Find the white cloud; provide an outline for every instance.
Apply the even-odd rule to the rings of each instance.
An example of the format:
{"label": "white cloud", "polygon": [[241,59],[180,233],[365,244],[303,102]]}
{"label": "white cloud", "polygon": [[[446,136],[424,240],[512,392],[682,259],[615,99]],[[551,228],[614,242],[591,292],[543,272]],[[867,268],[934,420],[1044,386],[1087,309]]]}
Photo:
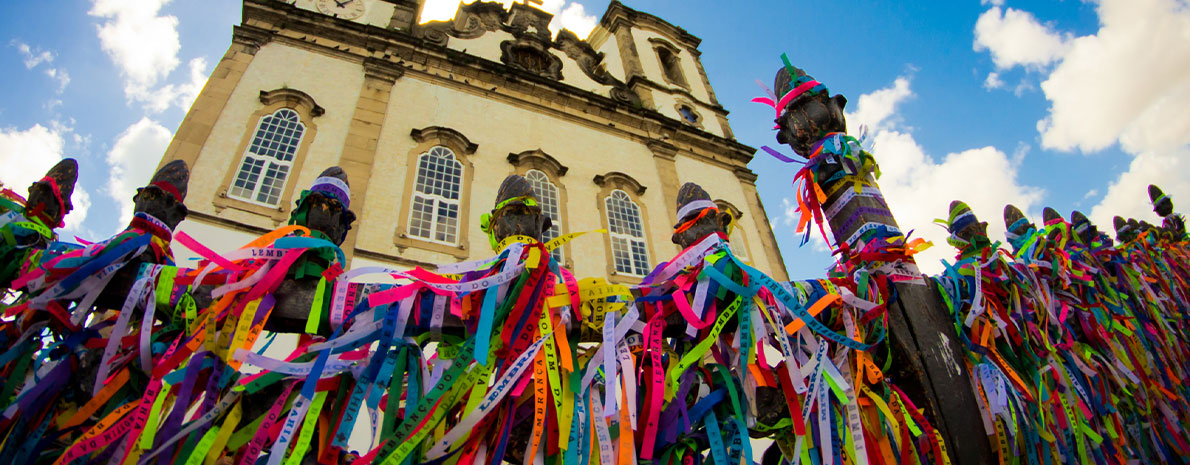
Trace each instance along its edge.
{"label": "white cloud", "polygon": [[782,199],[782,216],[775,221],[773,225],[782,224],[786,226],[796,226],[799,217],[796,203],[788,197]]}
{"label": "white cloud", "polygon": [[[550,25],[551,32],[556,35],[561,29],[567,29],[573,32],[581,38],[587,37],[597,24],[599,18],[586,12],[582,4],[565,0],[543,0],[541,5],[536,6],[542,10],[555,15]],[[426,0],[419,21],[423,23],[431,21],[442,21],[452,19],[460,3],[471,3],[475,0],[461,2],[457,0]],[[507,7],[518,0],[496,0]]]}
{"label": "white cloud", "polygon": [[49,51],[43,51],[39,49],[35,52],[29,45],[19,41],[14,40],[9,43],[18,49],[23,58],[24,63],[27,69],[32,69],[43,63],[52,63],[54,59],[54,55]]}
{"label": "white cloud", "polygon": [[103,23],[97,26],[97,33],[102,47],[127,79],[126,86],[152,87],[180,64],[177,55],[181,47],[177,30],[178,20],[175,16],[159,16],[160,8],[170,0],[93,0],[93,7],[87,14],[104,19]]}
{"label": "white cloud", "polygon": [[860,125],[866,125],[871,132],[892,127],[898,123],[895,113],[897,105],[914,95],[909,87],[909,77],[898,77],[894,82],[892,87],[877,90],[870,93],[861,95],[855,105],[856,111],[847,115],[847,120],[852,123],[851,127],[856,128]]}
{"label": "white cloud", "polygon": [[597,24],[598,18],[586,12],[582,4],[571,2],[561,9],[557,11],[551,11],[556,15],[550,26],[551,30],[554,34],[563,29],[569,30],[575,33],[579,38],[587,38]]}
{"label": "white cloud", "polygon": [[913,237],[921,237],[934,242],[934,247],[917,256],[920,268],[928,274],[942,271],[940,259],[954,260],[955,251],[945,240],[949,234],[942,228],[932,223],[934,219],[947,216],[951,200],[964,200],[982,220],[989,223],[989,237],[1000,240],[1005,236],[1001,212],[1005,204],[1012,203],[1027,212],[1035,210],[1043,194],[1040,189],[1019,184],[1016,174],[1025,153],[1021,150],[1011,156],[992,146],[976,148],[948,154],[939,161],[927,154],[900,120],[896,107],[913,96],[907,77],[900,77],[889,87],[861,96],[855,112],[847,115],[851,127],[866,125],[873,131],[869,137],[874,139],[875,155],[883,173],[879,183],[886,200],[903,231],[914,230]]}
{"label": "white cloud", "polygon": [[990,72],[987,76],[984,82],[984,89],[990,90],[1002,88],[1005,84],[1003,80],[1000,77],[999,73],[995,72]]}
{"label": "white cloud", "polygon": [[1027,12],[1010,8],[1003,10],[998,6],[994,6],[978,18],[975,28],[975,41],[973,46],[975,51],[989,50],[998,69],[1005,69],[1019,65],[1035,68],[1043,67],[1052,63],[1061,57],[1068,49],[1068,38],[1053,32],[1049,26],[1039,23],[1033,15]]}
{"label": "white cloud", "polygon": [[60,94],[63,92],[70,82],[69,74],[63,69],[53,68],[48,68],[44,73],[49,77],[57,81],[59,86],[56,92]]}
{"label": "white cloud", "polygon": [[17,48],[18,52],[22,55],[24,63],[27,69],[32,70],[43,64],[46,64],[45,74],[52,79],[58,82],[58,89],[55,91],[59,94],[63,93],[70,81],[69,75],[65,69],[52,67],[55,56],[53,52],[49,51],[44,51],[39,48],[35,49],[27,44],[14,39],[10,43],[10,45]]}
{"label": "white cloud", "polygon": [[[1050,28],[1032,22],[1030,27],[1035,34],[1040,30],[1046,39],[1039,48],[1051,50],[1055,39],[1063,44],[1056,56],[1046,52],[1044,60],[1025,60],[1003,43],[982,40],[980,26],[976,27],[976,50],[983,42],[999,66],[1025,65],[1029,72],[1042,72],[1041,90],[1050,104],[1048,115],[1037,124],[1043,148],[1091,153],[1117,145],[1133,157],[1127,169],[1108,185],[1101,200],[1092,210],[1091,220],[1110,229],[1112,215],[1156,220],[1145,192],[1148,184],[1157,184],[1177,201],[1190,202],[1190,182],[1185,175],[1190,169],[1190,111],[1190,62],[1190,8],[1183,0],[1102,0],[1096,3],[1100,27],[1094,34],[1061,40]],[[999,16],[998,8],[992,8],[979,19],[994,24]],[[1029,65],[1040,61],[1057,63],[1049,72]],[[1019,13],[1019,17],[1033,17],[1027,13]],[[1003,61],[998,57],[1013,57]]]}
{"label": "white cloud", "polygon": [[189,81],[177,84],[167,84],[147,92],[135,94],[133,98],[142,101],[148,111],[154,113],[163,111],[174,105],[183,111],[187,111],[205,84],[208,76],[206,59],[200,57],[193,59],[188,63],[189,75]]}
{"label": "white cloud", "polygon": [[1153,211],[1147,192],[1147,185],[1155,184],[1174,201],[1175,210],[1185,212],[1190,204],[1190,184],[1186,179],[1186,173],[1190,173],[1190,148],[1184,145],[1176,149],[1157,152],[1142,152],[1133,158],[1128,169],[1109,185],[1103,199],[1090,210],[1089,218],[1103,231],[1115,231],[1112,227],[1112,217],[1117,215],[1145,220],[1159,225],[1160,219]]}
{"label": "white cloud", "polygon": [[178,54],[181,48],[177,29],[178,19],[171,15],[160,15],[161,8],[170,0],[93,0],[93,7],[89,14],[104,20],[97,27],[97,34],[103,49],[119,70],[124,80],[124,90],[129,101],[141,103],[149,113],[160,113],[172,105],[186,111],[206,81],[207,73],[207,61],[200,57],[188,61],[188,80],[184,82],[162,84],[181,63]]}
{"label": "white cloud", "polygon": [[1004,0],[981,0],[981,5],[1003,6],[1004,2]]}
{"label": "white cloud", "polygon": [[[42,178],[49,169],[63,159],[66,146],[64,137],[72,132],[70,128],[57,124],[51,124],[49,128],[36,124],[25,130],[10,128],[0,129],[0,166],[6,167],[1,179],[5,186],[23,196],[27,195],[27,188],[34,182]],[[65,217],[65,231],[77,231],[85,220],[91,203],[89,195],[81,185],[77,185],[71,198],[75,209]]]}
{"label": "white cloud", "polygon": [[147,184],[155,171],[156,167],[172,137],[172,132],[151,119],[144,117],[124,130],[117,138],[106,158],[110,169],[110,179],[106,193],[121,207],[120,228],[131,220],[133,211],[132,198],[137,188]]}
{"label": "white cloud", "polygon": [[1147,151],[1161,151],[1190,144],[1190,113],[1184,110],[1190,106],[1190,35],[1190,11],[1183,2],[1171,0],[1104,0],[1098,5],[1101,27],[1097,34],[1075,38],[1069,53],[1040,86],[1051,103],[1049,115],[1040,125],[1043,147],[1065,150],[1077,148],[1085,152],[1097,151],[1119,142],[1124,150],[1135,154]]}

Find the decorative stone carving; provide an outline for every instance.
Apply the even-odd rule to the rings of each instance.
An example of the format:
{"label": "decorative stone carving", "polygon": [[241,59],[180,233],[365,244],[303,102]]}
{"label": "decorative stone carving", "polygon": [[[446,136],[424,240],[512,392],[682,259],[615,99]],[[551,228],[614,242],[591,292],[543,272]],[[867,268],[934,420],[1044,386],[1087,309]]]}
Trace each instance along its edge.
{"label": "decorative stone carving", "polygon": [[[60,161],[48,171],[43,179],[35,182],[28,188],[28,195],[23,211],[11,212],[22,214],[13,218],[3,229],[6,240],[0,242],[0,290],[8,288],[21,269],[23,261],[34,251],[46,249],[55,237],[53,230],[61,225],[66,214],[73,209],[71,198],[77,180],[78,170],[77,162],[70,157]],[[14,224],[24,222],[26,219],[38,221],[49,230],[48,234]],[[0,207],[0,213],[10,213],[6,207]]]}
{"label": "decorative stone carving", "polygon": [[526,37],[520,37],[514,40],[503,41],[500,45],[502,51],[501,62],[513,68],[525,71],[544,77],[556,80],[563,80],[561,72],[562,64],[560,59],[549,52],[548,46],[539,41]]}
{"label": "decorative stone carving", "polygon": [[578,38],[576,34],[568,30],[561,30],[554,42],[554,46],[564,52],[567,56],[575,61],[579,67],[586,75],[597,83],[619,87],[625,84],[606,71],[603,61],[605,54],[597,51],[588,43]]}
{"label": "decorative stone carving", "polygon": [[1163,219],[1161,228],[1163,232],[1163,236],[1169,240],[1180,240],[1186,238],[1186,230],[1185,221],[1182,215],[1173,213],[1173,204],[1171,199],[1166,195],[1162,191],[1158,186],[1152,185],[1148,185],[1148,192],[1155,212]]}
{"label": "decorative stone carving", "polygon": [[518,38],[532,37],[548,45],[550,43],[552,34],[548,27],[554,15],[522,3],[513,3],[508,13],[508,29]]}
{"label": "decorative stone carving", "polygon": [[463,39],[472,39],[477,38],[490,31],[502,30],[507,13],[501,3],[477,1],[469,4],[461,4],[452,21],[434,21],[416,27],[415,36],[420,37],[434,45],[446,46],[450,37],[455,37]]}

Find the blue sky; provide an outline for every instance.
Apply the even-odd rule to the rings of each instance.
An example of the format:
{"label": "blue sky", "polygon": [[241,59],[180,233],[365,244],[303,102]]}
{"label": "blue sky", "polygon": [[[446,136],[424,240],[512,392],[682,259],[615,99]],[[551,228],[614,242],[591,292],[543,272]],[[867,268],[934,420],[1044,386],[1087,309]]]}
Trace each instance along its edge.
{"label": "blue sky", "polygon": [[[1190,52],[1190,7],[1185,0],[1015,1],[1010,0],[901,2],[875,1],[686,1],[626,0],[628,6],[657,15],[701,38],[702,61],[739,141],[752,146],[774,145],[771,109],[748,101],[762,93],[756,79],[769,86],[783,52],[835,92],[846,96],[852,133],[865,124],[884,173],[881,184],[903,228],[934,240],[936,246],[921,257],[924,270],[935,271],[939,259],[953,256],[941,229],[929,221],[944,216],[950,199],[965,199],[991,227],[991,236],[1002,239],[1001,207],[1014,202],[1037,220],[1044,205],[1066,214],[1079,208],[1107,230],[1114,214],[1153,219],[1143,187],[1156,182],[1172,195],[1179,210],[1190,200]],[[117,231],[127,220],[133,189],[146,181],[191,101],[230,43],[232,25],[240,21],[238,0],[64,0],[56,2],[5,2],[0,13],[0,179],[19,192],[63,155],[80,159],[80,190],[64,238],[100,239]],[[761,175],[757,183],[792,277],[818,277],[831,260],[817,241],[800,248],[786,209],[794,194],[789,184],[797,168],[759,154],[750,166]],[[543,8],[560,13],[555,22],[581,32],[591,27],[607,6],[603,1],[546,0]],[[451,0],[430,0],[438,10],[454,10]]]}

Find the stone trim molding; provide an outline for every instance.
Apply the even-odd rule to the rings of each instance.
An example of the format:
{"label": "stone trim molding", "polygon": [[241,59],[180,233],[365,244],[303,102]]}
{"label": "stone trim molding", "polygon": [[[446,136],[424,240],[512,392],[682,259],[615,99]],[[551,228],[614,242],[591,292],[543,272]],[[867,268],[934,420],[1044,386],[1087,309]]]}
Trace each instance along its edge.
{"label": "stone trim molding", "polygon": [[739,209],[729,202],[723,199],[715,199],[714,202],[720,209],[726,211],[731,214],[735,221],[739,221],[743,216],[743,212]]}
{"label": "stone trim molding", "polygon": [[413,139],[419,143],[423,143],[429,140],[437,139],[447,143],[445,145],[460,154],[471,155],[476,152],[478,145],[472,142],[464,135],[460,132],[450,128],[438,126],[431,126],[423,129],[412,129],[410,134]]}
{"label": "stone trim molding", "polygon": [[552,177],[562,177],[568,172],[569,168],[550,155],[539,149],[517,153],[510,153],[507,158],[508,162],[517,167],[524,165],[533,168],[540,169]]}
{"label": "stone trim molding", "polygon": [[754,185],[756,180],[758,179],[758,175],[747,168],[738,168],[732,171],[741,182],[746,182]]}
{"label": "stone trim molding", "polygon": [[301,113],[306,113],[312,118],[321,116],[325,113],[325,109],[317,104],[313,98],[308,94],[299,90],[288,88],[282,88],[269,91],[260,91],[259,98],[260,102],[267,106],[273,106],[279,104],[283,107],[293,108]]}
{"label": "stone trim molding", "polygon": [[593,182],[597,185],[604,188],[620,188],[637,197],[643,196],[647,188],[630,176],[624,173],[612,171],[605,174],[593,176]]}

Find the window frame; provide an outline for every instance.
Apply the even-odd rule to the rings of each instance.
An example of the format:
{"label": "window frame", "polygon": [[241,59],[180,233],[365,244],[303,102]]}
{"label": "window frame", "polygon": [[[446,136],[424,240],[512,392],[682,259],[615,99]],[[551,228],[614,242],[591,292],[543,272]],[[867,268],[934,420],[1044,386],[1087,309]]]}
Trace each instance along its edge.
{"label": "window frame", "polygon": [[[655,265],[654,261],[658,256],[655,249],[649,227],[650,223],[647,207],[643,198],[646,188],[629,175],[619,172],[610,172],[605,174],[595,176],[594,181],[601,189],[595,200],[601,216],[601,224],[608,229],[608,234],[603,234],[607,273],[609,282],[627,284],[639,284]],[[622,272],[616,269],[612,235],[606,201],[618,190],[622,192],[634,203],[639,212],[647,263],[645,275],[639,275]]]}
{"label": "window frame", "polygon": [[[654,37],[648,40],[653,46],[654,53],[663,79],[668,83],[689,90],[690,88],[689,80],[685,75],[681,49],[666,40]],[[666,60],[667,55],[671,60]],[[673,73],[677,75],[671,75],[671,69]]]}
{"label": "window frame", "polygon": [[[651,268],[648,251],[647,238],[639,206],[626,192],[620,189],[613,189],[608,196],[604,197],[603,201],[608,220],[607,224],[608,234],[611,239],[612,253],[613,259],[612,264],[617,274],[642,278],[647,275]],[[612,222],[612,202],[627,202],[627,204],[636,212],[635,218],[628,218],[620,221],[630,221],[635,220],[638,224],[640,236],[633,235],[631,231],[625,232],[616,232]],[[632,270],[621,270],[617,257],[619,251],[627,255],[628,265]],[[643,264],[638,262],[637,252],[634,248],[638,245],[644,249],[645,260]],[[618,241],[623,241],[627,246],[628,250],[618,251],[616,246]]]}
{"label": "window frame", "polygon": [[[288,88],[282,88],[269,91],[260,91],[259,100],[262,105],[245,120],[245,129],[234,158],[227,166],[224,177],[212,200],[216,213],[228,208],[244,211],[272,219],[277,224],[288,220],[289,214],[293,207],[294,194],[297,184],[296,179],[301,173],[310,148],[317,135],[318,127],[314,119],[326,113],[324,109],[316,103],[310,95],[299,90]],[[283,109],[289,109],[298,114],[298,122],[304,127],[304,131],[293,156],[284,186],[281,191],[278,202],[275,206],[252,200],[235,197],[230,194],[231,186],[235,181],[251,144],[265,117],[272,115]]]}
{"label": "window frame", "polygon": [[[551,218],[551,230],[556,227],[556,234],[551,237],[546,236],[547,231],[542,232],[542,242],[547,243],[565,234],[561,219],[561,205],[559,188],[545,172],[537,169],[530,169],[523,175],[533,187],[534,195],[542,209],[542,213]],[[565,263],[565,254],[563,249],[556,249],[550,252],[559,263]],[[547,186],[550,191],[545,195],[537,189],[537,181],[541,182]],[[534,174],[540,175],[540,180],[534,180]],[[548,211],[551,203],[555,211]],[[548,195],[554,198],[543,198]]]}
{"label": "window frame", "polygon": [[[515,169],[509,174],[517,174],[528,178],[529,171],[537,171],[542,172],[556,189],[558,208],[558,218],[552,222],[559,227],[559,234],[564,235],[571,232],[568,226],[568,195],[567,188],[562,179],[570,169],[556,159],[540,149],[515,153],[510,153],[506,159]],[[574,266],[572,246],[568,243],[560,248],[562,258],[559,265],[572,270]]]}
{"label": "window frame", "polygon": [[[278,109],[271,113],[259,118],[252,136],[252,140],[242,153],[233,176],[232,185],[228,186],[227,196],[232,199],[251,203],[269,208],[278,208],[282,203],[285,190],[294,174],[293,168],[296,161],[297,151],[306,135],[306,128],[301,119],[301,115],[295,110],[287,107]],[[296,118],[297,129],[300,129],[297,143],[290,160],[281,161],[272,156],[250,152],[256,140],[261,134],[266,118],[278,118],[282,112],[292,113]],[[287,170],[275,205],[258,200],[267,176],[267,170],[273,164],[284,166]],[[246,162],[250,157],[254,160],[264,159],[265,164],[261,168],[261,173],[256,174],[255,186],[246,196],[242,197],[232,193],[237,187],[233,184],[238,182]]]}
{"label": "window frame", "polygon": [[[678,96],[675,100],[673,107],[677,116],[677,120],[684,125],[700,129],[705,130],[703,123],[705,118],[703,116],[699,106],[693,102],[685,98]],[[688,107],[695,120],[691,121],[685,118],[682,114],[682,107]]]}
{"label": "window frame", "polygon": [[[474,167],[472,158],[479,147],[461,133],[453,129],[439,126],[432,126],[424,128],[411,130],[410,135],[416,143],[406,154],[404,169],[405,175],[402,194],[393,235],[393,243],[401,254],[408,248],[412,248],[444,254],[459,260],[464,260],[470,257],[470,222],[472,215],[472,205],[471,190],[473,185]],[[458,205],[458,220],[456,226],[456,243],[448,243],[411,235],[410,228],[414,200],[418,170],[421,156],[429,153],[435,146],[442,146],[453,152],[456,161],[462,165]]]}

